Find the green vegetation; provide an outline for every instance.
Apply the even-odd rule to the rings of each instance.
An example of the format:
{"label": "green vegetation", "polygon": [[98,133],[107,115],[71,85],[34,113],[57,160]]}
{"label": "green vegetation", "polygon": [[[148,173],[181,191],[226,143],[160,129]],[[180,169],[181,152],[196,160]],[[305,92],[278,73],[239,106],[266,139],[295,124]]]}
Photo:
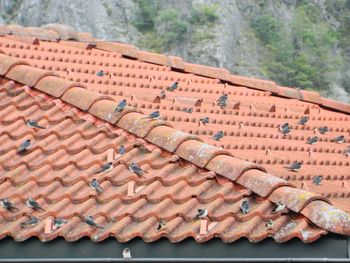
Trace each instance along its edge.
{"label": "green vegetation", "polygon": [[202,4],[200,5],[195,5],[191,13],[191,20],[190,18],[191,24],[192,24],[196,26],[207,25],[211,25],[215,23],[218,18],[218,14],[217,13],[218,9],[218,5],[213,4],[213,5]]}
{"label": "green vegetation", "polygon": [[339,65],[340,57],[333,52],[335,46],[338,40],[338,34],[325,22],[316,6],[311,4],[307,1],[302,1],[298,4],[296,15],[292,20],[288,30],[287,25],[283,23],[278,17],[274,17],[272,13],[266,10],[260,15],[254,18],[251,24],[257,36],[268,51],[268,55],[264,59],[262,63],[263,69],[263,73],[268,77],[275,80],[284,85],[306,88],[316,87],[319,89],[326,89],[330,87],[329,74],[339,70]]}
{"label": "green vegetation", "polygon": [[136,18],[133,24],[139,31],[143,32],[143,34],[139,41],[138,45],[153,51],[159,52],[163,52],[170,49],[183,40],[184,35],[187,31],[187,23],[183,21],[178,12],[174,9],[160,10],[160,1],[144,0],[137,0],[138,10],[136,14]]}
{"label": "green vegetation", "polygon": [[200,41],[211,39],[214,37],[213,34],[201,29],[208,26],[212,26],[218,18],[217,12],[218,6],[216,5],[209,5],[203,4],[194,6],[189,17],[182,15],[175,9],[162,9],[161,6],[162,2],[158,0],[135,0],[138,7],[135,20],[133,24],[142,34],[137,45],[152,51],[159,52],[165,52],[181,44],[185,37],[187,32],[191,29],[192,35],[192,43],[196,44]]}
{"label": "green vegetation", "polygon": [[138,9],[136,13],[136,19],[133,24],[139,31],[143,32],[152,30],[154,28],[155,18],[157,15],[158,10],[159,6],[159,2],[155,0],[137,0],[136,3],[138,5]]}

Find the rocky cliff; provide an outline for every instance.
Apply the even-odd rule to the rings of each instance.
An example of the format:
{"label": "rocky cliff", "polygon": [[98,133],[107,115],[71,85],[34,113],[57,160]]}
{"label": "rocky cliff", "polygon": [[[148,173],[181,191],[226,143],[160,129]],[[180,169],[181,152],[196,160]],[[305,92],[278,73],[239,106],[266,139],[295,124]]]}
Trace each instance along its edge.
{"label": "rocky cliff", "polygon": [[282,85],[318,90],[325,96],[350,103],[350,0],[316,0],[312,1],[294,0],[192,0],[169,0],[165,1],[151,0],[73,0],[0,0],[0,23],[15,23],[27,26],[39,26],[50,23],[61,23],[70,25],[80,31],[90,32],[97,38],[130,43],[142,49],[181,56],[188,61],[214,66],[224,67],[237,74],[274,80]]}

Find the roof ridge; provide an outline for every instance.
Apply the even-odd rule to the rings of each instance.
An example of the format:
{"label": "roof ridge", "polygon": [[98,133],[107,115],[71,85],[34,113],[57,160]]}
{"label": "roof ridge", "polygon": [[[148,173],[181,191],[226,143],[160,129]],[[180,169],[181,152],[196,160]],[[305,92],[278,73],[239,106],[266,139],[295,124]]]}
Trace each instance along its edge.
{"label": "roof ridge", "polygon": [[[273,81],[235,75],[230,73],[227,69],[207,66],[185,62],[181,57],[175,56],[170,56],[151,52],[141,51],[135,46],[119,42],[100,40],[93,37],[90,33],[80,32],[69,26],[60,24],[51,24],[40,27],[25,27],[17,25],[0,25],[0,36],[5,35],[9,35],[16,40],[28,43],[34,43],[38,44],[39,40],[50,41],[72,40],[77,42],[68,43],[79,48],[89,49],[94,48],[107,51],[120,53],[124,58],[135,59],[145,62],[169,67],[173,70],[179,71],[216,79],[224,82],[243,86],[255,89],[269,92],[273,95],[281,97],[296,99],[315,104],[331,109],[350,114],[350,104],[321,97],[318,92],[298,89],[289,87],[279,86]],[[84,46],[81,42],[87,42]]]}
{"label": "roof ridge", "polygon": [[95,92],[87,90],[85,86],[62,78],[48,71],[35,68],[18,59],[0,53],[0,75],[52,96],[96,117],[125,130],[163,149],[184,159],[201,168],[205,168],[218,174],[249,189],[260,196],[265,198],[274,203],[281,201],[292,211],[302,214],[315,224],[322,228],[335,233],[350,235],[350,215],[330,204],[325,197],[295,187],[285,180],[267,173],[264,167],[233,157],[230,152],[205,143],[198,137],[174,128],[167,122],[158,120],[146,121],[143,114],[132,108],[128,108],[118,115],[113,114],[118,103],[111,98]]}

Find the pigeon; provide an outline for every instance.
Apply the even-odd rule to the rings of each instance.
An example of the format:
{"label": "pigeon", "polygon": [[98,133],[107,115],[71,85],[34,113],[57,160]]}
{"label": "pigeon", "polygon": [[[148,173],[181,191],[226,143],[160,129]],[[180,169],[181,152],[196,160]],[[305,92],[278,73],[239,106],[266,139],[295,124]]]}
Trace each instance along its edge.
{"label": "pigeon", "polygon": [[298,122],[298,124],[303,125],[304,125],[308,122],[309,118],[308,116],[303,116]]}
{"label": "pigeon", "polygon": [[165,99],[166,98],[166,94],[164,90],[161,90],[160,93],[159,97],[161,98],[159,99]]}
{"label": "pigeon", "polygon": [[123,254],[123,258],[126,259],[131,259],[131,252],[129,248],[125,248],[122,253]]}
{"label": "pigeon", "polygon": [[271,220],[269,220],[265,223],[265,227],[269,230],[273,229],[274,224],[273,220],[269,219]]}
{"label": "pigeon", "polygon": [[193,109],[191,108],[186,108],[182,111],[189,113],[192,113],[193,111]]}
{"label": "pigeon", "polygon": [[105,228],[101,226],[96,223],[92,217],[93,216],[89,216],[85,218],[84,219],[83,221],[87,224],[95,228],[103,229]]}
{"label": "pigeon", "polygon": [[217,105],[220,106],[221,109],[225,108],[227,105],[227,101],[228,97],[227,94],[223,94],[225,95],[220,96],[218,100],[216,102]]}
{"label": "pigeon", "polygon": [[14,206],[7,198],[3,198],[5,199],[0,199],[0,204],[3,208],[8,209],[6,210],[13,212],[11,211],[18,210],[16,211],[20,210]]}
{"label": "pigeon", "polygon": [[93,189],[97,191],[98,194],[100,194],[104,191],[103,190],[98,181],[96,180],[98,179],[93,178],[90,183],[90,185]]}
{"label": "pigeon", "polygon": [[207,209],[205,209],[199,208],[197,211],[197,213],[194,219],[194,220],[198,220],[204,218],[208,216],[208,212]]}
{"label": "pigeon", "polygon": [[96,76],[103,77],[105,73],[103,72],[105,71],[101,70],[97,72],[96,75]]}
{"label": "pigeon", "polygon": [[103,164],[101,168],[96,171],[95,174],[101,173],[104,172],[108,172],[112,170],[113,168],[113,164],[112,162],[108,162],[104,164]]}
{"label": "pigeon", "polygon": [[331,142],[335,142],[336,143],[341,144],[345,142],[345,136],[344,135],[340,135],[330,140]]}
{"label": "pigeon", "polygon": [[204,125],[209,123],[209,117],[205,117],[203,118],[202,118],[198,121]]}
{"label": "pigeon", "polygon": [[129,166],[129,170],[139,176],[143,176],[144,173],[148,173],[142,169],[139,165],[134,162],[132,162]]}
{"label": "pigeon", "polygon": [[35,210],[35,211],[40,210],[44,211],[46,210],[42,208],[34,199],[30,198],[28,200],[27,198],[26,205],[29,207]]}
{"label": "pigeon", "polygon": [[223,131],[219,131],[213,135],[212,139],[216,141],[220,141],[220,139],[224,137],[224,132]]}
{"label": "pigeon", "polygon": [[320,185],[323,178],[321,175],[317,175],[319,176],[315,176],[313,179],[313,183],[316,185]]}
{"label": "pigeon", "polygon": [[39,223],[39,219],[36,217],[29,217],[31,218],[27,221],[23,222],[22,221],[20,225],[22,228],[27,227],[32,227],[38,224]]}
{"label": "pigeon", "polygon": [[57,229],[63,226],[67,223],[68,223],[68,220],[61,218],[55,218],[53,222],[53,225],[54,229]]}
{"label": "pigeon", "polygon": [[124,155],[126,151],[125,148],[124,144],[123,146],[122,144],[119,148],[119,151],[118,151],[120,155]]}
{"label": "pigeon", "polygon": [[155,111],[153,112],[147,116],[142,118],[143,119],[152,119],[150,120],[160,119],[161,115],[160,117],[160,113],[159,111]]}
{"label": "pigeon", "polygon": [[272,215],[273,214],[283,211],[285,208],[286,207],[285,204],[279,201],[280,202],[277,202],[275,207],[272,211]]}
{"label": "pigeon", "polygon": [[32,147],[32,143],[30,139],[25,140],[22,144],[21,144],[17,150],[17,153],[23,153],[30,149]]}
{"label": "pigeon", "polygon": [[249,204],[248,200],[244,200],[241,204],[240,209],[243,214],[248,214],[249,212]]}
{"label": "pigeon", "polygon": [[161,231],[166,229],[166,222],[164,220],[160,220],[159,224],[157,228],[157,231]]}
{"label": "pigeon", "polygon": [[284,168],[286,168],[295,172],[297,172],[301,169],[302,163],[297,161],[295,161],[291,164],[290,165],[290,166]]}
{"label": "pigeon", "polygon": [[307,142],[307,144],[313,145],[317,143],[319,138],[316,136],[314,136],[310,138],[309,139]]}
{"label": "pigeon", "polygon": [[323,127],[318,128],[318,132],[323,135],[327,133],[329,130],[327,126],[323,126]]}
{"label": "pigeon", "polygon": [[124,99],[123,100],[119,102],[119,103],[114,111],[114,113],[118,114],[122,112],[127,105],[127,101],[128,100]]}
{"label": "pigeon", "polygon": [[175,82],[170,86],[167,88],[167,91],[171,91],[171,92],[177,89],[178,87],[178,82],[177,81]]}
{"label": "pigeon", "polygon": [[28,120],[27,119],[26,124],[29,128],[46,129],[45,127],[39,125],[36,121],[32,120]]}

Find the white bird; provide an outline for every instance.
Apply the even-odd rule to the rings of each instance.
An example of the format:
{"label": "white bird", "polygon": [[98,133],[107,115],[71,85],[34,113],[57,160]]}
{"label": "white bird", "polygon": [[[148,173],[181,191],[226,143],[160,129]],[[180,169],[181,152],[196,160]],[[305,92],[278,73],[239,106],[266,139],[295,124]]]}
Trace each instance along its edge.
{"label": "white bird", "polygon": [[203,209],[199,208],[197,211],[197,213],[194,219],[195,220],[197,220],[207,217],[208,213],[207,209]]}
{"label": "white bird", "polygon": [[131,259],[131,252],[129,248],[125,248],[122,253],[123,254],[123,258],[126,259]]}
{"label": "white bird", "polygon": [[273,214],[283,211],[286,207],[286,206],[282,201],[281,203],[280,201],[276,203],[276,207],[273,209],[272,214]]}

